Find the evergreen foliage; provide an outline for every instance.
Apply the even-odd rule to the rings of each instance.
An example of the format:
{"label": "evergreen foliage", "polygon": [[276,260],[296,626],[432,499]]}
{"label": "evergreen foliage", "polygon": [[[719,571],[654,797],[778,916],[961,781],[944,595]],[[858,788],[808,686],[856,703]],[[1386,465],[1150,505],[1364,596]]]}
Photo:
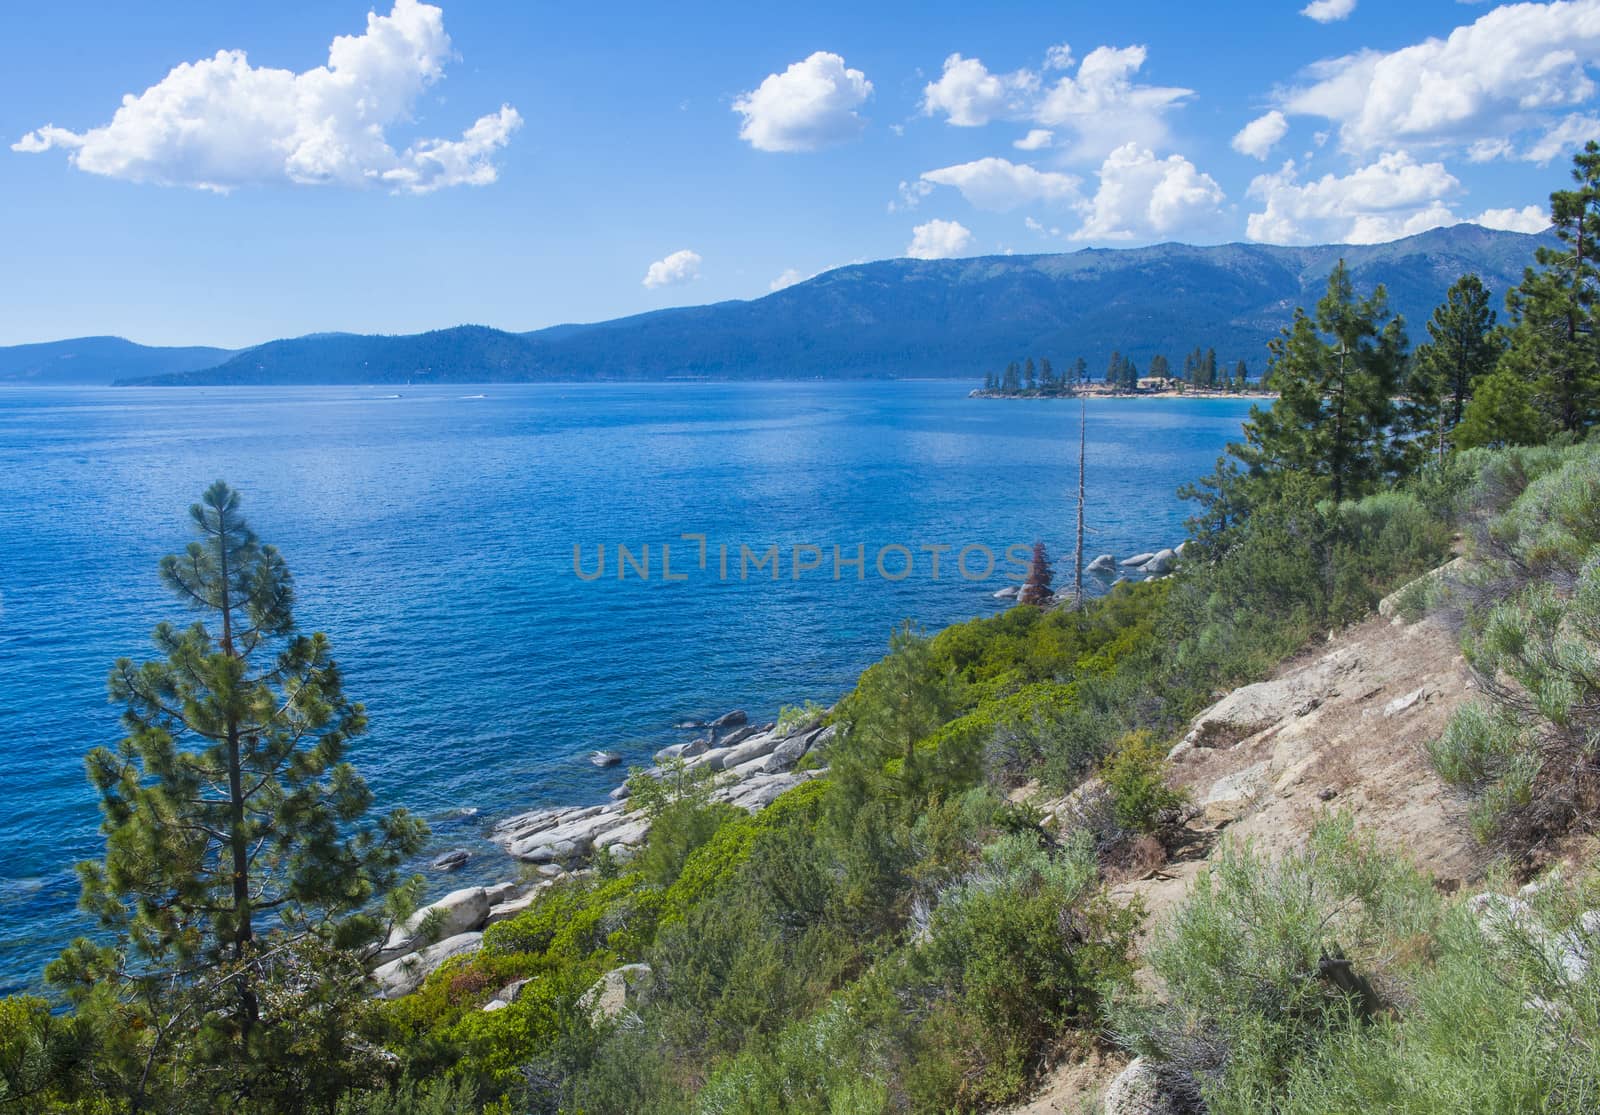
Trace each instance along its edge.
{"label": "evergreen foliage", "polygon": [[[264,1110],[291,1110],[304,1099],[293,1089],[272,1099],[289,1079],[311,1088],[336,1087],[345,1033],[307,1030],[309,1003],[284,1011],[285,1000],[313,999],[332,1016],[358,1013],[362,971],[341,959],[376,942],[387,927],[376,904],[393,881],[401,860],[419,850],[426,828],[402,809],[369,820],[372,794],[344,757],[348,742],[366,729],[363,709],[348,700],[326,636],[298,633],[293,616],[293,580],[278,551],[259,542],[241,515],[239,494],[219,480],[189,512],[199,540],[161,562],[162,581],[204,619],[184,629],[161,623],[152,636],[164,658],[139,664],[121,659],[110,674],[110,696],[124,706],[125,740],[90,753],[86,763],[104,812],[105,859],[80,864],[84,904],[109,936],[75,942],[49,969],[50,978],[104,1038],[105,1086],[137,1109],[149,1105],[175,1110],[182,1090],[190,1103],[255,1102]],[[328,1058],[313,1075],[288,1070],[310,1048]]]}
{"label": "evergreen foliage", "polygon": [[1253,408],[1244,432],[1246,440],[1235,452],[1255,475],[1285,471],[1309,475],[1323,481],[1334,500],[1362,496],[1403,472],[1407,444],[1395,400],[1405,372],[1406,341],[1402,321],[1389,317],[1385,292],[1381,286],[1371,298],[1357,299],[1348,272],[1341,263],[1329,277],[1327,293],[1317,306],[1315,317],[1298,310],[1294,322],[1271,344],[1271,383],[1280,396],[1269,409]]}
{"label": "evergreen foliage", "polygon": [[1587,430],[1600,414],[1600,330],[1595,329],[1600,308],[1600,262],[1596,255],[1600,237],[1600,144],[1592,140],[1574,157],[1572,175],[1576,188],[1551,194],[1551,216],[1560,247],[1540,247],[1536,252],[1537,268],[1527,268],[1522,283],[1507,294],[1507,307],[1512,326],[1504,368],[1532,384],[1535,401],[1552,426],[1572,434]]}

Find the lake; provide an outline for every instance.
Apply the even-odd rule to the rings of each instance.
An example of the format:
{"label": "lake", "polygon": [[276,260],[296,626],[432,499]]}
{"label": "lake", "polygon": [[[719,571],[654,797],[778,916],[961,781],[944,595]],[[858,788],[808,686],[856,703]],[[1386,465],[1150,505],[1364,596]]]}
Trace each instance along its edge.
{"label": "lake", "polygon": [[[836,700],[906,618],[929,629],[999,609],[993,593],[1018,572],[1005,550],[1043,539],[1061,571],[1072,550],[1079,408],[1069,401],[968,400],[969,383],[905,382],[494,386],[479,388],[0,389],[0,728],[7,745],[0,767],[0,992],[28,986],[69,937],[84,930],[71,863],[99,852],[98,811],[83,773],[83,754],[121,734],[104,682],[116,657],[148,657],[154,623],[193,619],[158,583],[157,561],[190,541],[186,508],[217,477],[242,490],[251,526],[282,551],[297,579],[301,626],[329,632],[351,696],[366,704],[371,725],[349,756],[372,783],[381,809],[405,804],[435,825],[435,849],[469,847],[476,855],[466,874],[433,879],[437,892],[470,878],[511,878],[514,865],[480,838],[493,818],[534,805],[597,800],[624,776],[586,761],[595,746],[618,750],[632,763],[685,736],[671,725],[738,707],[769,720],[783,703]],[[1088,403],[1088,553],[1128,554],[1178,543],[1187,511],[1173,489],[1210,469],[1249,412],[1247,400],[1105,399]]]}

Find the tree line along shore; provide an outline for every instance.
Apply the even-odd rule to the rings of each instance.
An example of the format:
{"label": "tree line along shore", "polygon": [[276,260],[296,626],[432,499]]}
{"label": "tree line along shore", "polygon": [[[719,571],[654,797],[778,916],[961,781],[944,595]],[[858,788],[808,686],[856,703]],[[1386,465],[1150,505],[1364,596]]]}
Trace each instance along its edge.
{"label": "tree line along shore", "polygon": [[[985,1111],[1023,1099],[1055,1065],[1137,1053],[1139,1072],[1106,1092],[1107,1112],[1587,1110],[1600,1087],[1600,880],[1589,835],[1600,816],[1600,297],[1600,143],[1576,154],[1572,187],[1551,195],[1558,247],[1541,248],[1499,316],[1484,283],[1463,275],[1413,346],[1381,289],[1359,298],[1343,265],[1269,348],[1267,380],[1278,395],[1252,409],[1241,440],[1181,494],[1195,503],[1181,562],[1096,597],[1050,592],[1042,568],[1017,606],[930,634],[906,625],[835,704],[786,711],[770,729],[683,745],[589,817],[524,815],[497,833],[528,865],[513,888],[440,905],[412,869],[428,830],[402,806],[378,802],[349,759],[367,724],[324,634],[300,630],[287,558],[252,532],[239,494],[219,481],[189,512],[194,541],[158,569],[190,621],[157,625],[151,658],[115,662],[109,683],[125,732],[86,758],[101,809],[104,852],[78,868],[95,934],[62,945],[37,994],[0,999],[0,1104],[25,1112],[646,1113]],[[1172,766],[1226,750],[1246,726],[1250,687],[1300,651],[1370,617],[1381,600],[1399,616],[1431,614],[1457,642],[1474,686],[1415,757],[1449,793],[1437,822],[1475,843],[1474,896],[1437,886],[1378,825],[1359,830],[1333,795],[1304,845],[1278,849],[1231,840]],[[1193,865],[1198,846],[1208,869],[1154,924],[1120,885]],[[729,764],[773,781],[748,801],[730,798]]]}

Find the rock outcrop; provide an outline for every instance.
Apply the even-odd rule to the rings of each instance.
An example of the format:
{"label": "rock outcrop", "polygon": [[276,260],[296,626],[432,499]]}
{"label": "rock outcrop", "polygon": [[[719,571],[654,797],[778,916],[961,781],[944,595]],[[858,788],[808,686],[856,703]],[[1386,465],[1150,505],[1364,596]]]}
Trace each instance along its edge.
{"label": "rock outcrop", "polygon": [[654,987],[654,972],[648,964],[636,963],[616,968],[606,973],[579,998],[578,1007],[587,1012],[596,1026],[613,1021],[624,1025],[638,1021],[636,1011],[646,1003]]}
{"label": "rock outcrop", "polygon": [[474,931],[453,935],[419,950],[381,965],[371,973],[376,986],[378,998],[395,999],[409,994],[418,989],[430,974],[451,958],[476,951],[481,945],[483,933]]}
{"label": "rock outcrop", "polygon": [[[715,732],[690,744],[665,748],[657,754],[661,760],[680,759],[688,771],[718,772],[711,798],[753,811],[763,808],[784,791],[819,775],[825,767],[800,772],[794,769],[809,753],[822,753],[836,731],[832,726],[781,731],[774,725],[740,725],[719,741]],[[559,807],[534,810],[497,822],[489,838],[522,862],[541,865],[559,865],[581,862],[602,851],[626,860],[645,842],[649,831],[649,820],[628,807],[627,794],[614,792],[607,803],[583,807]],[[644,773],[658,778],[665,772],[659,766]],[[723,721],[745,715],[736,711],[718,719]]]}
{"label": "rock outcrop", "polygon": [[417,951],[437,941],[481,928],[489,915],[491,903],[484,887],[470,887],[451,892],[440,899],[419,909],[403,923],[393,929],[376,959],[381,964]]}

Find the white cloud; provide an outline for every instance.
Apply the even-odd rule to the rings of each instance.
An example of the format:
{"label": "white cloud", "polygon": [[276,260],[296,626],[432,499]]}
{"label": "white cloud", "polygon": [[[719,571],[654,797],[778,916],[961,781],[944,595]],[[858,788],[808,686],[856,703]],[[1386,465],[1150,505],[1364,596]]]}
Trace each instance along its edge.
{"label": "white cloud", "polygon": [[958,222],[935,219],[914,227],[912,240],[906,250],[906,256],[916,259],[946,259],[964,254],[973,242],[973,234]]}
{"label": "white cloud", "polygon": [[1077,153],[1082,157],[1100,158],[1129,141],[1153,148],[1160,146],[1168,134],[1164,115],[1191,97],[1193,90],[1140,84],[1131,80],[1146,62],[1147,52],[1144,46],[1117,48],[1101,46],[1090,52],[1082,61],[1075,76],[1064,76],[1045,92],[1034,110],[1035,121],[1048,127],[1070,127],[1078,136]]}
{"label": "white cloud", "polygon": [[651,263],[643,280],[643,286],[652,289],[686,282],[698,278],[702,257],[697,253],[688,249],[682,249],[674,252],[662,259]]}
{"label": "white cloud", "polygon": [[922,182],[955,187],[976,208],[1004,212],[1029,203],[1072,203],[1079,199],[1079,178],[1063,173],[1039,170],[1024,164],[1015,164],[1003,158],[987,157],[982,159],[925,172],[921,176]]}
{"label": "white cloud", "polygon": [[925,86],[921,108],[924,115],[945,114],[947,124],[962,127],[984,126],[993,119],[1021,111],[1019,98],[1037,89],[1038,79],[1025,68],[1007,76],[991,73],[980,60],[954,53],[946,57],[940,79]]}
{"label": "white cloud", "polygon": [[240,186],[266,184],[386,186],[398,192],[423,193],[448,186],[488,184],[497,178],[492,158],[522,122],[510,105],[478,119],[456,140],[418,139],[396,152],[386,132],[409,121],[418,96],[442,77],[444,64],[452,55],[440,8],[414,0],[396,0],[389,16],[369,13],[364,34],[337,36],[330,45],[327,64],[302,72],[251,66],[243,50],[224,50],[209,58],[179,65],[143,93],[126,95],[109,123],[80,133],[49,125],[24,135],[11,150],[32,154],[60,147],[82,171],[138,182],[192,187],[224,192]]}
{"label": "white cloud", "polygon": [[1263,161],[1273,148],[1288,132],[1288,121],[1280,110],[1272,110],[1248,123],[1233,137],[1231,145],[1234,150]]}
{"label": "white cloud", "polygon": [[1311,19],[1324,24],[1345,19],[1353,12],[1357,5],[1357,0],[1312,0],[1300,13]]}
{"label": "white cloud", "polygon": [[1503,137],[1488,137],[1471,142],[1466,153],[1469,163],[1484,163],[1511,156],[1514,150],[1510,140]]}
{"label": "white cloud", "polygon": [[1431,146],[1459,147],[1549,125],[1549,113],[1588,102],[1597,90],[1585,67],[1600,60],[1600,0],[1560,0],[1550,3],[1519,3],[1497,7],[1442,39],[1432,38],[1392,52],[1366,51],[1318,63],[1308,71],[1311,83],[1288,93],[1283,107],[1292,114],[1320,116],[1338,123],[1342,147],[1353,153]]}
{"label": "white cloud", "polygon": [[915,209],[935,188],[933,183],[919,179],[913,182],[902,180],[897,187],[898,200],[890,200],[887,209],[891,213],[901,210]]}
{"label": "white cloud", "polygon": [[1049,147],[1053,139],[1053,132],[1047,129],[1036,128],[1030,130],[1025,136],[1013,142],[1012,146],[1017,149],[1027,151],[1034,151]]}
{"label": "white cloud", "polygon": [[1547,130],[1522,155],[1523,159],[1543,165],[1556,158],[1569,156],[1590,140],[1600,139],[1600,118],[1572,113]]}
{"label": "white cloud", "polygon": [[[925,86],[921,110],[928,115],[943,114],[952,126],[979,127],[997,119],[1026,120],[1042,126],[1029,134],[1064,128],[1076,135],[1075,156],[1097,160],[1127,141],[1137,141],[1153,148],[1165,140],[1167,131],[1163,115],[1193,96],[1192,90],[1139,84],[1133,79],[1148,58],[1145,46],[1098,47],[1082,59],[1075,74],[1064,74],[1048,83],[1026,68],[1007,74],[992,73],[979,59],[952,54],[945,61],[940,79]],[[1043,72],[1069,70],[1075,62],[1069,45],[1061,44],[1047,50]],[[1023,150],[1033,150],[1024,141],[1016,145]]]}
{"label": "white cloud", "polygon": [[847,68],[844,59],[836,53],[817,51],[804,60],[790,65],[782,74],[768,74],[759,87],[738,97],[732,108],[744,118],[739,135],[758,150],[777,152],[802,152],[853,139],[861,133],[864,123],[856,111],[869,97],[874,88],[862,71]]}
{"label": "white cloud", "polygon": [[1164,236],[1182,231],[1194,231],[1214,224],[1225,195],[1214,179],[1198,171],[1187,159],[1177,155],[1158,160],[1151,151],[1131,142],[1110,153],[1100,171],[1100,185],[1094,198],[1087,204],[1084,225],[1071,236],[1077,240],[1121,240]]}
{"label": "white cloud", "polygon": [[1317,180],[1301,183],[1293,160],[1277,171],[1254,178],[1247,194],[1265,204],[1262,211],[1248,215],[1247,234],[1253,240],[1272,243],[1295,244],[1326,242],[1378,243],[1457,222],[1442,199],[1461,185],[1439,162],[1419,164],[1406,152],[1391,152],[1343,177],[1328,174]]}
{"label": "white cloud", "polygon": [[769,291],[775,292],[804,281],[812,276],[804,274],[795,268],[791,267],[786,269],[778,276],[769,283]]}
{"label": "white cloud", "polygon": [[1551,222],[1548,210],[1538,205],[1529,205],[1519,210],[1515,208],[1488,209],[1471,219],[1472,223],[1491,229],[1529,233],[1539,233],[1550,227]]}

